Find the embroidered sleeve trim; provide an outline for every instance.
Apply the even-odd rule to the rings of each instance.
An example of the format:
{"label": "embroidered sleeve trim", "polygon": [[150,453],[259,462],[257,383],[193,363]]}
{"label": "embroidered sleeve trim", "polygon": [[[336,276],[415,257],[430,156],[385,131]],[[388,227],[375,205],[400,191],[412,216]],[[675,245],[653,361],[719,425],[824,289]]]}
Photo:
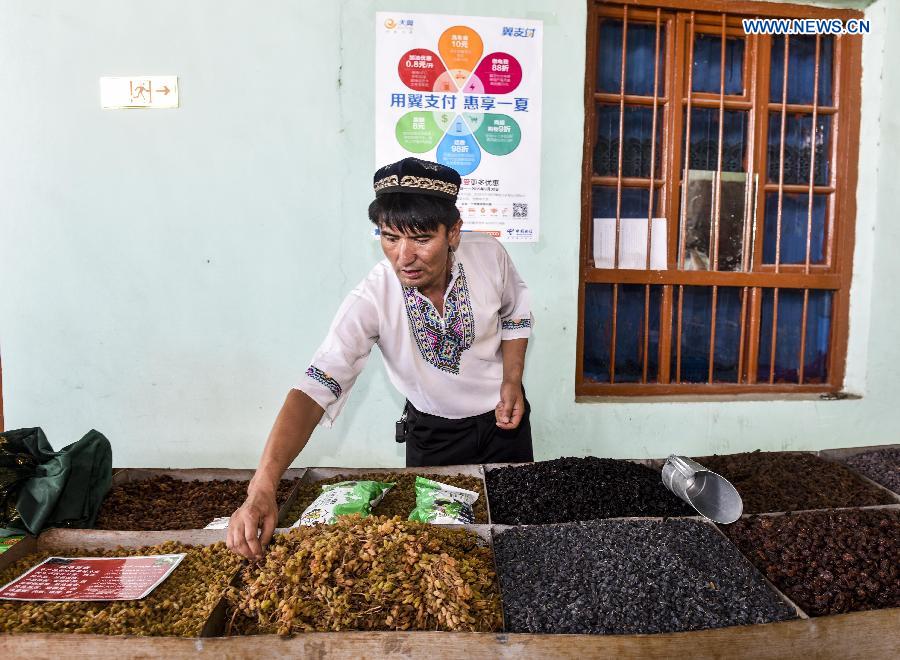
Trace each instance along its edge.
{"label": "embroidered sleeve trim", "polygon": [[341,397],[342,389],[339,383],[325,372],[311,364],[311,366],[306,370],[306,375],[329,389],[336,399]]}
{"label": "embroidered sleeve trim", "polygon": [[521,319],[515,319],[503,320],[501,323],[502,330],[512,330],[523,329],[532,327],[532,320],[529,318],[525,318]]}

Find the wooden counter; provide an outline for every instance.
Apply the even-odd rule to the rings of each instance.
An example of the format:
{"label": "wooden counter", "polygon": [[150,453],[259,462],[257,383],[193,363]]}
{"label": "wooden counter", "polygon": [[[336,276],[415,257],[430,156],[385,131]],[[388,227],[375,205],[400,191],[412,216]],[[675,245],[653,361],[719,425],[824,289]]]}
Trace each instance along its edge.
{"label": "wooden counter", "polygon": [[183,639],[51,634],[0,635],[0,651],[12,658],[75,657],[110,658],[152,657],[281,658],[466,658],[571,658],[577,660],[589,657],[644,658],[804,658],[864,658],[868,660],[900,657],[900,609],[888,609],[752,626],[745,626],[681,633],[646,635],[547,635],[423,632],[308,633],[288,639],[273,636]]}

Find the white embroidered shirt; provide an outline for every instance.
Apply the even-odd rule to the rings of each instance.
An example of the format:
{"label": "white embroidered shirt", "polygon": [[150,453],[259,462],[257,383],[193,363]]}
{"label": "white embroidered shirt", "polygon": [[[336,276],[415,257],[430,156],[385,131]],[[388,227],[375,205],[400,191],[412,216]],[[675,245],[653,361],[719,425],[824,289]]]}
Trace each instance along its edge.
{"label": "white embroidered shirt", "polygon": [[403,287],[387,259],[380,261],[343,301],[321,346],[316,351],[304,376],[295,388],[304,391],[325,410],[320,425],[331,426],[342,409],[375,344],[381,350],[391,383],[420,411],[455,420],[488,412],[497,405],[502,377],[501,340],[530,337],[533,322],[528,291],[502,244],[487,234],[464,232],[456,252],[449,285],[444,295],[444,317],[439,316],[433,304],[414,287]]}

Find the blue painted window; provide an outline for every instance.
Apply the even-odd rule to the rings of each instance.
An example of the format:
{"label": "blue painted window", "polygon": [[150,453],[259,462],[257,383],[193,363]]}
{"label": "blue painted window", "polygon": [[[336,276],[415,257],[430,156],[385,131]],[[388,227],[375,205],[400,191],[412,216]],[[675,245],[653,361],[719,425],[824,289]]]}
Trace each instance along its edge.
{"label": "blue painted window", "polygon": [[[720,114],[718,109],[693,107],[691,111],[690,142],[690,170],[716,170],[718,162],[719,134],[719,118]],[[724,120],[722,162],[722,172],[738,172],[747,171],[746,160],[748,113],[743,111],[724,111],[723,116]],[[683,148],[682,157],[682,169],[686,155]],[[682,146],[687,136],[686,122]],[[683,121],[687,122],[687,110]]]}
{"label": "blue painted window", "polygon": [[[620,218],[648,218],[649,192],[648,188],[635,188],[623,187],[620,214]],[[617,187],[613,186],[594,186],[592,190],[592,218],[611,218],[616,217]],[[654,195],[654,201],[657,208],[661,197],[658,190]]]}
{"label": "blue painted window", "polygon": [[[803,290],[782,288],[779,292],[774,363],[774,383],[799,383],[800,342],[802,326]],[[831,325],[832,291],[809,290],[804,357],[804,383],[810,384],[827,382],[827,372]],[[759,345],[758,382],[768,382],[772,363],[772,327],[774,303],[774,293],[772,289],[764,289],[762,300]]]}
{"label": "blue painted window", "polygon": [[609,383],[610,355],[612,336],[613,284],[586,284],[584,300],[584,345],[583,368],[584,378],[589,381]]}
{"label": "blue painted window", "polygon": [[[712,325],[712,287],[686,286],[683,290],[681,336],[681,362],[680,381],[677,381],[677,317],[678,289],[675,298],[676,306],[672,321],[672,354],[670,369],[672,382],[695,383],[709,382],[710,350],[710,332]],[[716,295],[716,331],[713,360],[713,382],[738,382],[739,374],[740,336],[741,314],[743,290],[739,287],[718,287]]]}
{"label": "blue painted window", "polygon": [[[809,194],[792,194],[784,193],[782,199],[780,264],[805,264],[806,256],[806,239],[808,226]],[[824,262],[825,238],[825,230],[828,195],[814,193],[813,198],[810,250],[810,263],[819,264]],[[766,201],[764,227],[763,262],[767,264],[774,264],[776,255],[776,241],[778,221],[778,192],[766,193]]]}
{"label": "blue painted window", "polygon": [[[624,140],[622,155],[622,177],[649,178],[651,173],[651,160],[653,124],[653,111],[652,107],[636,106],[625,106],[623,130]],[[597,106],[597,130],[593,164],[595,174],[602,176],[616,176],[619,169],[619,155],[620,109],[618,105],[601,104]],[[654,178],[661,178],[663,110],[657,110],[655,159]]]}
{"label": "blue painted window", "polygon": [[[646,335],[647,347],[648,382],[656,382],[658,377],[658,362],[661,296],[662,286],[650,285],[649,316],[649,334],[645,325],[646,286],[642,285],[618,285],[615,367],[615,382],[640,382],[643,374],[644,340]],[[613,284],[588,284],[585,290],[584,364],[583,369],[585,378],[598,382],[610,382],[610,371],[612,335]]]}
{"label": "blue painted window", "polygon": [[[629,20],[627,33],[625,93],[631,95],[653,96],[653,58],[656,46],[656,24],[636,23]],[[602,20],[599,29],[599,48],[597,60],[597,91],[619,94],[621,88],[621,76],[623,24],[622,20]],[[660,24],[660,50],[658,62],[658,94],[662,97],[665,93],[665,26]]]}
{"label": "blue painted window", "polygon": [[[814,98],[816,36],[802,35],[793,35],[788,37],[787,103],[812,105]],[[818,106],[828,106],[832,105],[833,55],[834,44],[832,36],[820,36]],[[785,35],[777,35],[772,38],[771,54],[770,101],[778,103],[782,102],[784,79],[784,57]]]}
{"label": "blue painted window", "polygon": [[[808,184],[810,180],[811,159],[813,154],[812,114],[786,114],[784,118],[785,134],[783,157],[783,183],[788,184]],[[816,119],[815,144],[815,158],[813,180],[815,185],[828,185],[830,181],[830,154],[832,117],[828,115],[818,115]],[[767,151],[767,162],[768,180],[775,183],[779,181],[782,160],[781,139],[782,112],[772,112],[769,116]]]}
{"label": "blue painted window", "polygon": [[[692,91],[697,92],[719,93],[722,80],[722,39],[720,34],[696,33],[694,44],[692,74]],[[743,73],[745,42],[743,38],[725,37],[725,63],[724,94],[729,95],[742,95],[744,91]]]}

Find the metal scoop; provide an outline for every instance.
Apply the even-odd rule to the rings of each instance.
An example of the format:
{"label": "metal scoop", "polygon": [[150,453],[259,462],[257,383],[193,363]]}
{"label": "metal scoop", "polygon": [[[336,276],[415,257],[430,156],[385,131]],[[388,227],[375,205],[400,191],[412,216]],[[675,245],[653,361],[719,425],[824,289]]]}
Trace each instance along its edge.
{"label": "metal scoop", "polygon": [[733,523],[741,516],[743,509],[742,499],[732,484],[723,477],[707,469],[702,465],[690,459],[672,454],[668,457],[662,469],[662,480],[665,486],[703,516],[715,522],[726,524]]}

